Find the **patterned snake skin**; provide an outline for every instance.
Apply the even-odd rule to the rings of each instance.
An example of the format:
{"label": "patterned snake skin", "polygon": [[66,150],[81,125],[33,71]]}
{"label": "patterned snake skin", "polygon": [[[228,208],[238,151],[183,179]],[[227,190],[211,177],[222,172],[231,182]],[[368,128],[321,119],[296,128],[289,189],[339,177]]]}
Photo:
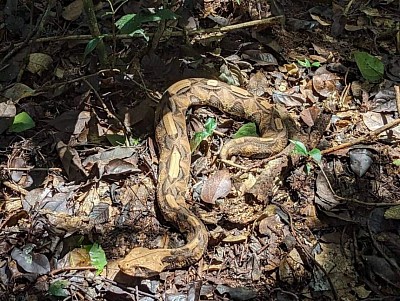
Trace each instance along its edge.
{"label": "patterned snake skin", "polygon": [[245,156],[267,157],[281,152],[287,144],[290,134],[287,123],[288,115],[285,109],[277,105],[270,104],[267,99],[253,96],[246,90],[217,81],[200,78],[193,78],[179,81],[171,86],[165,93],[158,109],[156,121],[156,140],[160,151],[157,193],[158,205],[165,219],[177,227],[180,231],[186,235],[186,244],[180,248],[160,249],[135,248],[124,258],[118,262],[121,271],[126,274],[134,276],[146,276],[170,269],[186,267],[201,259],[208,245],[208,234],[206,228],[199,218],[188,209],[185,201],[190,173],[191,153],[187,133],[185,113],[190,105],[205,105],[214,107],[226,113],[253,121],[258,125],[262,137],[245,137],[232,140],[225,144],[220,153],[220,157],[225,159],[234,154]]}

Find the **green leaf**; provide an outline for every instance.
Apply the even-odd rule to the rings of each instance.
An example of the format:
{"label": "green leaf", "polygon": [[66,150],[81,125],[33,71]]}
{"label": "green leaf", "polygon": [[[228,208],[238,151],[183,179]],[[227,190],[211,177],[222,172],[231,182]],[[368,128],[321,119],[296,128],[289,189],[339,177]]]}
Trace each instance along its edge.
{"label": "green leaf", "polygon": [[69,285],[69,282],[66,280],[58,280],[50,284],[49,289],[49,294],[53,296],[62,297],[68,297],[69,295],[68,290],[66,289]]}
{"label": "green leaf", "polygon": [[317,163],[320,163],[322,158],[322,155],[320,150],[316,148],[313,149],[308,153],[310,157],[314,159]]}
{"label": "green leaf", "polygon": [[321,65],[321,63],[317,61],[315,62],[314,62],[310,65],[313,67],[320,67]]}
{"label": "green leaf", "polygon": [[311,63],[310,62],[307,58],[303,61],[299,60],[297,61],[299,65],[301,65],[303,67],[309,68],[311,67]]}
{"label": "green leaf", "polygon": [[399,166],[400,166],[400,159],[395,159],[393,162],[394,165]]}
{"label": "green leaf", "polygon": [[211,135],[216,128],[217,127],[217,123],[215,119],[213,118],[208,118],[204,126],[205,130],[209,136],[210,135]]}
{"label": "green leaf", "polygon": [[255,123],[247,123],[240,127],[238,131],[234,134],[233,138],[238,138],[247,136],[251,136],[258,137],[257,130]]}
{"label": "green leaf", "polygon": [[107,262],[106,256],[104,251],[101,246],[97,243],[94,243],[91,247],[89,251],[89,255],[91,260],[91,264],[97,269],[97,274],[100,274],[105,266],[106,266]]}
{"label": "green leaf", "polygon": [[208,136],[206,132],[204,131],[202,132],[196,132],[194,135],[194,136],[190,142],[190,144],[191,152],[192,152],[197,149],[197,148],[204,139]]}
{"label": "green leaf", "polygon": [[136,14],[129,14],[122,16],[115,24],[122,34],[129,34],[135,30],[140,26],[140,23],[136,22],[135,23],[135,18]]}
{"label": "green leaf", "polygon": [[142,23],[154,22],[162,20],[177,19],[178,15],[174,14],[171,10],[167,9],[162,9],[150,14],[128,14],[120,18],[116,23],[117,28],[120,30],[121,34],[127,34],[134,35],[137,30],[141,27]]}
{"label": "green leaf", "polygon": [[216,121],[214,118],[208,118],[204,126],[206,128],[201,132],[197,132],[195,133],[193,138],[190,142],[191,151],[193,152],[199,146],[201,142],[209,136],[211,136],[213,132],[216,127],[217,126]]}
{"label": "green leaf", "polygon": [[100,36],[95,38],[91,40],[90,40],[86,46],[84,53],[84,58],[85,60],[86,56],[94,50],[102,39],[103,39],[103,36]]}
{"label": "green leaf", "polygon": [[367,81],[374,82],[379,82],[382,78],[384,74],[384,65],[377,57],[373,56],[366,52],[358,52],[358,51],[353,53],[356,63],[362,75]]}
{"label": "green leaf", "polygon": [[295,147],[293,151],[296,154],[302,155],[304,156],[308,156],[308,151],[306,147],[302,142],[294,140],[288,140],[295,145]]}
{"label": "green leaf", "polygon": [[161,9],[157,11],[156,10],[155,14],[150,15],[148,21],[152,21],[169,20],[175,20],[179,18],[179,16],[169,9]]}
{"label": "green leaf", "polygon": [[9,132],[15,132],[17,133],[25,131],[35,127],[35,123],[28,113],[24,112],[22,112],[18,114],[14,117],[13,125],[12,123],[11,127],[10,125]]}

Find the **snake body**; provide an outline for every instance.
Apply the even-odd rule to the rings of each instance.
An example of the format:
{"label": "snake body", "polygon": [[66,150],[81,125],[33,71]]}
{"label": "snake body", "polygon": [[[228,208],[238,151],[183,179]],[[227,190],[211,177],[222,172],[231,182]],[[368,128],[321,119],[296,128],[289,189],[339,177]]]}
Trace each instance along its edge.
{"label": "snake body", "polygon": [[200,78],[193,78],[179,81],[168,88],[161,100],[156,119],[156,139],[159,149],[159,172],[157,190],[158,206],[165,219],[177,227],[182,233],[186,234],[186,244],[182,247],[167,249],[157,249],[135,248],[123,259],[119,261],[120,270],[127,274],[135,276],[142,276],[160,272],[164,270],[186,267],[201,259],[207,247],[208,241],[208,234],[206,228],[199,218],[189,210],[185,201],[188,188],[190,173],[191,152],[187,134],[185,113],[190,105],[205,105],[214,107],[229,114],[256,122],[262,137],[245,137],[229,141],[221,150],[220,157],[225,159],[234,154],[240,154],[244,156],[254,156],[267,157],[278,153],[284,149],[287,144],[288,130],[285,121],[285,115],[278,106],[270,104],[267,99],[253,96],[246,90],[217,81]]}

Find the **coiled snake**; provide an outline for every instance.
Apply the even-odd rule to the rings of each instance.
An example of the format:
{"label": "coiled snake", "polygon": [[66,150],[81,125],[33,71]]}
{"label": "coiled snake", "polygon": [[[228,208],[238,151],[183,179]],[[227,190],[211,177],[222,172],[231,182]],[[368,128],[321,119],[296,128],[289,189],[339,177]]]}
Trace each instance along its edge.
{"label": "coiled snake", "polygon": [[147,276],[168,269],[180,268],[196,263],[203,255],[208,245],[208,234],[206,228],[199,218],[188,209],[185,200],[190,173],[191,152],[187,134],[185,114],[188,107],[192,105],[208,105],[235,116],[251,120],[258,125],[262,137],[244,137],[232,140],[225,144],[220,153],[220,158],[227,158],[234,154],[240,154],[248,157],[252,156],[267,157],[278,153],[284,149],[290,134],[287,124],[288,115],[284,109],[279,106],[270,104],[267,99],[253,96],[246,90],[217,81],[200,78],[193,78],[179,81],[171,86],[165,93],[158,109],[156,121],[156,139],[159,149],[159,171],[157,191],[158,206],[165,219],[177,227],[181,232],[186,234],[187,243],[180,248],[160,249],[135,248],[123,259],[119,261],[120,271],[133,276]]}

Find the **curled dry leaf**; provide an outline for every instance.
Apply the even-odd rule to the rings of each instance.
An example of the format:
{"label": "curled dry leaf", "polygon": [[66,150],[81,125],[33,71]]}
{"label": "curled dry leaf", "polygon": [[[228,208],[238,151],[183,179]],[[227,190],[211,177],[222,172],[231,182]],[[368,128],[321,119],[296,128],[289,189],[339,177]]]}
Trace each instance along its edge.
{"label": "curled dry leaf", "polygon": [[335,92],[338,92],[338,87],[340,84],[339,79],[340,81],[340,77],[328,71],[325,66],[324,66],[317,69],[313,78],[313,84],[314,88],[320,96],[328,97],[332,96]]}
{"label": "curled dry leaf", "polygon": [[217,199],[225,197],[230,191],[232,185],[230,175],[227,170],[221,170],[216,172],[216,173],[206,180],[203,186],[201,193],[201,199],[207,203],[214,204]]}

